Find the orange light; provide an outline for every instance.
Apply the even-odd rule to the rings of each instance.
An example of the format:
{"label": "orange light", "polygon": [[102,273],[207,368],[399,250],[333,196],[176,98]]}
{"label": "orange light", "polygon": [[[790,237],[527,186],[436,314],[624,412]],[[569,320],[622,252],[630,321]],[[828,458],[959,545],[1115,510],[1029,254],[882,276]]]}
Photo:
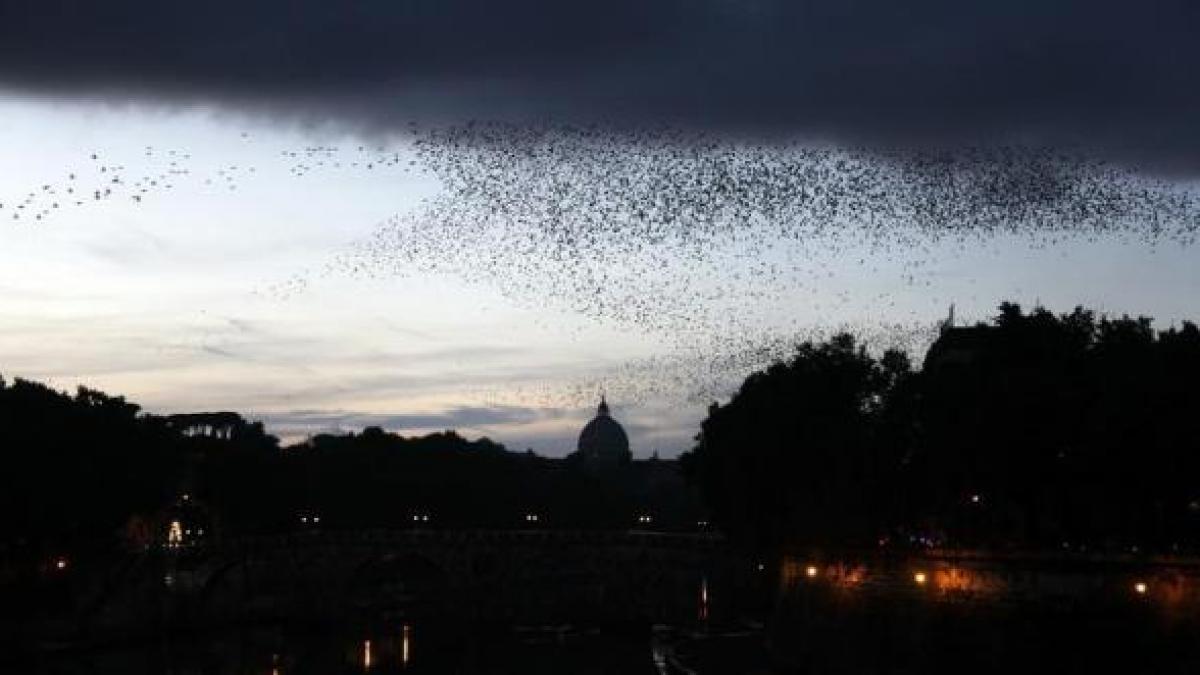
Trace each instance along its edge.
{"label": "orange light", "polygon": [[817,567],[809,565],[805,571],[806,575],[810,578],[814,578],[818,575],[819,571]]}
{"label": "orange light", "polygon": [[1146,594],[1148,590],[1148,585],[1144,582],[1138,582],[1134,584],[1134,589],[1137,594],[1142,595]]}
{"label": "orange light", "polygon": [[370,669],[372,664],[371,651],[371,640],[365,640],[363,650],[363,665],[364,669]]}
{"label": "orange light", "polygon": [[924,585],[927,580],[927,575],[921,571],[917,571],[913,576],[914,581],[919,585]]}

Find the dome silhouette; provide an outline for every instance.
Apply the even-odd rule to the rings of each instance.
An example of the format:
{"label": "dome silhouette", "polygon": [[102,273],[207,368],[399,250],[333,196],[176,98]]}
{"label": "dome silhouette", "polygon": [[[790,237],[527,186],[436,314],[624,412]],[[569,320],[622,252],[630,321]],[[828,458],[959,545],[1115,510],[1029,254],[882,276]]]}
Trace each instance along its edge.
{"label": "dome silhouette", "polygon": [[628,463],[632,457],[627,436],[621,425],[611,417],[607,403],[602,397],[595,417],[585,425],[580,434],[577,447],[578,455],[588,464],[615,464]]}

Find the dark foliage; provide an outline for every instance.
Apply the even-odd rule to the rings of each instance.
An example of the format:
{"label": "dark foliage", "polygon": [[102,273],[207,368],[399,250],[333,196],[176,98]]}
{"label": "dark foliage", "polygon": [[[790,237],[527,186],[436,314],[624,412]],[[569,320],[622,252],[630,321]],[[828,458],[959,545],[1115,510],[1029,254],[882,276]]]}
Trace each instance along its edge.
{"label": "dark foliage", "polygon": [[17,380],[9,386],[0,381],[0,451],[6,468],[0,476],[0,560],[46,561],[61,554],[104,554],[162,539],[170,520],[186,517],[217,537],[302,531],[311,529],[420,528],[631,527],[640,513],[653,513],[658,527],[696,527],[696,504],[674,462],[653,461],[595,471],[574,461],[549,459],[530,452],[514,453],[487,439],[470,441],[450,431],[409,439],[374,427],[343,435],[320,435],[285,449],[257,423],[249,423],[234,412],[162,416],[141,414],[137,405],[82,387],[74,397],[28,381]]}
{"label": "dark foliage", "polygon": [[523,527],[526,514],[538,515],[537,527],[627,527],[640,505],[626,472],[613,476],[592,474],[565,462],[527,453],[513,453],[486,438],[471,442],[449,431],[418,438],[406,438],[369,427],[361,433],[338,436],[321,435],[284,452],[282,471],[288,485],[297,491],[288,502],[326,515],[329,527],[382,527],[413,526],[411,516],[429,516],[418,527]]}
{"label": "dark foliage", "polygon": [[1192,546],[1200,524],[1200,431],[1195,413],[1200,407],[1200,332],[1192,322],[1157,333],[1147,318],[1101,318],[1081,308],[1060,317],[1040,308],[1026,314],[1018,305],[1004,304],[993,322],[966,328],[947,328],[931,348],[922,371],[912,372],[904,355],[890,352],[877,360],[846,335],[822,344],[803,343],[791,360],[750,376],[727,406],[712,406],[696,449],[683,460],[723,527],[757,545],[896,543],[1083,549],[1175,550]]}
{"label": "dark foliage", "polygon": [[1186,544],[1194,534],[1200,489],[1194,479],[1200,466],[1200,431],[1194,414],[1200,407],[1200,334],[1193,323],[1156,333],[1147,318],[1100,319],[1082,308],[1061,317],[1039,308],[1026,315],[1017,305],[1004,304],[993,325],[947,332],[930,351],[921,385],[923,400],[914,422],[920,426],[924,440],[911,468],[914,507],[934,515],[958,538],[985,537],[998,542],[1038,546],[1149,547],[1169,549]]}
{"label": "dark foliage", "polygon": [[133,513],[154,511],[164,503],[183,477],[186,441],[168,427],[163,419],[139,415],[139,407],[122,399],[81,387],[73,397],[42,385],[19,379],[9,385],[0,380],[0,452],[4,467],[0,474],[0,541],[9,546],[35,550],[50,550],[69,541],[75,546],[101,545],[116,539],[127,518]]}
{"label": "dark foliage", "polygon": [[908,361],[902,354],[889,352],[881,361],[874,358],[849,335],[841,335],[824,344],[803,343],[788,363],[778,363],[749,377],[727,406],[712,405],[695,452],[684,458],[685,469],[697,478],[718,522],[732,533],[746,535],[754,545],[768,545],[790,539],[849,543],[875,538],[878,516],[887,510],[887,493],[900,459],[880,442],[887,415],[883,411],[888,395],[912,376]]}

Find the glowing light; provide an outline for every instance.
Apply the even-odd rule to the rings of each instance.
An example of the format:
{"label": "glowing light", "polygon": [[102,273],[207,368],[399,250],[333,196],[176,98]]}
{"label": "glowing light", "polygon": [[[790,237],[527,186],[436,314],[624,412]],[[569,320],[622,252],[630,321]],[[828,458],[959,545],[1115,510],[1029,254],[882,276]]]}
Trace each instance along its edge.
{"label": "glowing light", "polygon": [[852,589],[861,585],[867,576],[866,568],[861,565],[853,566],[841,564],[831,569],[827,570],[826,575],[837,587],[844,589]]}
{"label": "glowing light", "polygon": [[184,535],[182,525],[179,520],[173,520],[169,525],[167,539],[169,547],[177,547],[182,544]]}
{"label": "glowing light", "polygon": [[914,573],[913,578],[916,584],[920,585],[924,585],[927,581],[927,576],[923,571],[919,571]]}
{"label": "glowing light", "polygon": [[956,593],[979,592],[983,591],[985,582],[983,578],[969,570],[950,567],[936,570],[933,575],[933,581],[936,588],[943,592]]}
{"label": "glowing light", "polygon": [[315,524],[320,522],[320,517],[318,516],[313,516],[312,521]]}
{"label": "glowing light", "polygon": [[758,571],[762,572],[765,568],[765,566],[763,563],[759,563],[757,566]]}
{"label": "glowing light", "polygon": [[974,503],[978,504],[981,500],[981,496],[978,494],[973,494],[970,498],[972,503]]}
{"label": "glowing light", "polygon": [[1136,582],[1134,585],[1134,589],[1137,594],[1142,595],[1146,594],[1148,590],[1148,585],[1144,582]]}
{"label": "glowing light", "polygon": [[706,578],[702,578],[700,588],[699,620],[707,620],[709,612],[709,598]]}
{"label": "glowing light", "polygon": [[63,557],[56,558],[55,565],[56,569],[61,570],[65,570],[68,565],[67,559]]}
{"label": "glowing light", "polygon": [[364,669],[370,669],[372,665],[371,644],[371,640],[365,640],[363,646],[363,665]]}
{"label": "glowing light", "polygon": [[401,663],[406,666],[410,661],[410,625],[404,624],[402,630],[401,657]]}
{"label": "glowing light", "polygon": [[814,578],[818,575],[819,571],[817,567],[811,565],[806,567],[805,574],[810,578]]}

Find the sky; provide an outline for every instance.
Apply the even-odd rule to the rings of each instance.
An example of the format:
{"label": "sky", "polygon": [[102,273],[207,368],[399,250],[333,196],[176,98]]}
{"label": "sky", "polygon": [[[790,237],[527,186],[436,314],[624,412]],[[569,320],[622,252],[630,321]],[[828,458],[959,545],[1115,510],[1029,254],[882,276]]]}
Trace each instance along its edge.
{"label": "sky", "polygon": [[[510,3],[502,10],[475,2],[356,3],[352,9],[319,2],[210,3],[185,10],[136,0],[115,5],[51,1],[0,4],[0,374],[123,394],[154,412],[237,410],[285,438],[378,425],[406,434],[451,428],[551,455],[566,454],[604,391],[639,457],[688,449],[709,401],[726,399],[743,377],[799,340],[854,329],[874,350],[899,345],[919,354],[952,303],[963,321],[987,318],[1001,300],[1154,316],[1160,327],[1198,316],[1197,171],[1195,4],[1158,2],[1152,11],[1114,2],[964,3],[806,2]],[[927,158],[980,147],[1035,149],[956,163],[962,193],[928,188]],[[886,201],[855,201],[862,169],[890,190]],[[922,199],[967,206],[920,220]],[[833,206],[793,187],[802,183],[852,206]],[[1013,199],[979,206],[997,184]]]}

